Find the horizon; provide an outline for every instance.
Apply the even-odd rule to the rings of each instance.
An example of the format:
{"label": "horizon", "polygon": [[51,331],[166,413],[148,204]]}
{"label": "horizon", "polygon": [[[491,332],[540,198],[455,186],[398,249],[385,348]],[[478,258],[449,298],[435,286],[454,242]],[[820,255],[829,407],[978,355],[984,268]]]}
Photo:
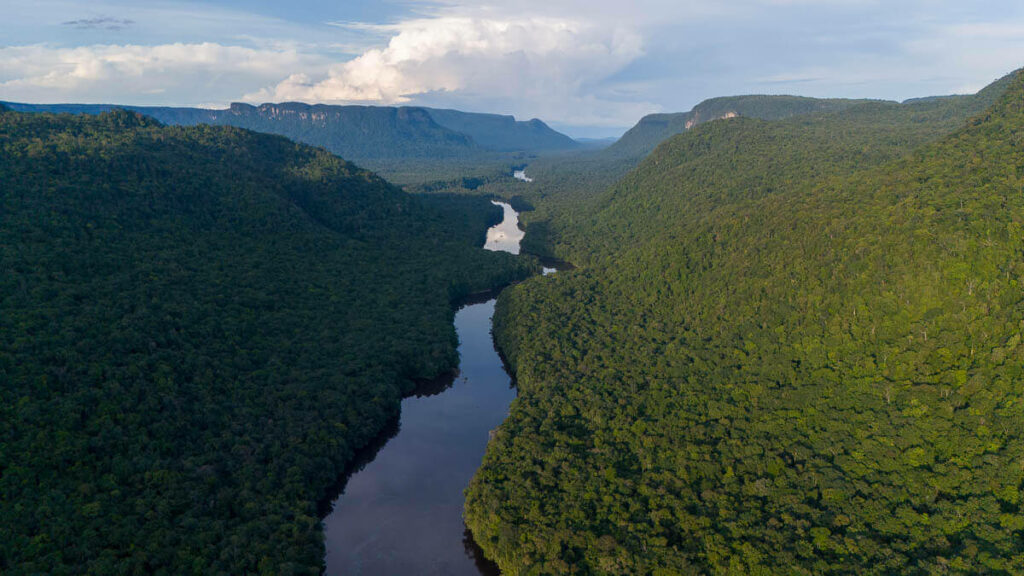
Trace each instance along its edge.
{"label": "horizon", "polygon": [[[422,108],[420,109],[449,110],[474,114],[504,116],[513,118],[517,122],[528,122],[537,120],[581,143],[612,141],[617,140],[638,123],[643,117],[637,119],[637,123],[629,126],[604,128],[596,127],[569,127],[565,129],[556,122],[537,117],[526,118],[507,113],[450,108],[412,104],[400,104],[394,105],[369,103],[344,103],[340,104],[320,102],[288,101],[245,102],[241,101],[228,102],[222,105],[196,106],[169,104],[135,104],[128,102],[78,102],[66,101],[44,102],[22,102],[0,99],[0,104],[51,106],[72,106],[76,105],[144,108],[196,109],[218,111],[224,111],[235,105],[246,105],[254,107],[295,104],[310,106]],[[928,98],[972,95],[1004,77],[1024,68],[1016,68],[997,78],[973,92],[962,92],[913,96],[899,100],[867,97],[859,99],[872,101],[904,103],[909,101]],[[807,97],[803,94],[789,93],[749,93],[710,96],[701,100],[688,109],[675,111],[653,112],[649,115],[687,113],[700,104],[712,99],[751,96],[792,97]],[[857,99],[843,96],[827,96],[814,98],[829,99]]]}
{"label": "horizon", "polygon": [[647,114],[684,112],[707,98],[745,94],[787,94],[825,98],[867,98],[902,101],[914,97],[972,93],[1021,65],[1016,54],[1024,53],[1024,7],[1004,1],[978,6],[914,0],[893,7],[871,0],[739,0],[731,2],[645,0],[633,8],[607,2],[517,0],[513,3],[491,4],[465,0],[372,2],[361,0],[340,6],[321,0],[288,3],[173,0],[143,7],[118,0],[104,0],[84,6],[65,0],[12,3],[0,28],[7,42],[0,46],[0,101],[223,108],[232,102],[432,107],[539,119],[576,139],[618,136]]}
{"label": "horizon", "polygon": [[136,5],[126,0],[6,0],[0,22],[0,471],[0,573],[7,574],[414,574],[454,576],[758,574],[1024,574],[1024,61],[1024,3],[854,0],[517,0],[503,4],[482,0],[157,0]]}

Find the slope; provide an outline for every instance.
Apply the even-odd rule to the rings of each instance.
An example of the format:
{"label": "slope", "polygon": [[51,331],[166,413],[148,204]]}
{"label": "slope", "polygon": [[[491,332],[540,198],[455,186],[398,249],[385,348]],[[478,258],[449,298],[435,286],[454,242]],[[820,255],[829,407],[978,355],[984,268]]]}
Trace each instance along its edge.
{"label": "slope", "polygon": [[267,133],[278,134],[303,143],[323,147],[338,155],[358,161],[401,158],[438,159],[468,156],[482,152],[470,136],[442,127],[424,109],[387,107],[310,105],[299,103],[265,104],[258,106],[236,103],[223,110],[189,108],[116,106],[110,105],[35,105],[8,103],[11,109],[24,112],[81,113],[96,114],[122,108],[144,114],[166,124],[190,126],[200,124],[229,125]]}
{"label": "slope", "polygon": [[519,122],[510,116],[410,107],[310,105],[299,103],[263,104],[259,106],[236,103],[225,109],[212,109],[72,104],[34,104],[6,103],[13,110],[23,112],[80,113],[96,114],[122,108],[148,115],[165,124],[190,126],[199,124],[228,125],[284,136],[303,143],[324,147],[334,153],[385,174],[405,184],[421,184],[434,181],[470,177],[489,177],[506,172],[511,164],[521,162],[524,156],[576,149],[578,145],[570,138],[555,131],[539,120]]}
{"label": "slope", "polygon": [[552,129],[541,120],[518,121],[512,116],[492,114],[468,113],[455,110],[426,108],[427,112],[438,124],[454,131],[468,135],[481,146],[489,150],[501,152],[525,152],[534,153],[571,150],[578,148],[579,144],[569,137]]}
{"label": "slope", "polygon": [[687,113],[653,114],[643,118],[614,144],[604,151],[605,157],[643,157],[664,140],[708,121],[739,116],[771,120],[812,113],[842,110],[866,102],[862,100],[840,99],[820,99],[794,96],[751,95],[715,98],[703,101]]}
{"label": "slope", "polygon": [[319,574],[324,550],[316,506],[359,447],[367,443],[397,412],[401,395],[413,389],[415,379],[432,378],[452,369],[456,361],[452,301],[521,277],[534,269],[527,261],[478,249],[488,224],[500,216],[484,201],[412,198],[371,174],[321,150],[235,128],[161,126],[143,116],[121,111],[97,116],[0,113],[0,335],[0,572],[7,574]]}
{"label": "slope", "polygon": [[[874,161],[888,159],[947,134],[958,128],[969,118],[992,106],[1005,90],[1013,75],[1009,75],[994,82],[976,94],[912,100],[902,104],[884,101],[831,101],[856,104],[833,111],[791,116],[782,120],[790,126],[805,125],[816,131],[827,150],[832,148],[830,133],[837,133],[841,142],[861,146]],[[520,194],[538,210],[524,214],[523,221],[529,231],[523,247],[532,253],[582,261],[588,254],[573,253],[572,245],[587,243],[570,237],[595,228],[583,221],[591,217],[607,199],[606,190],[639,164],[642,158],[610,156],[593,153],[574,157],[556,157],[539,159],[528,167],[536,183],[530,186],[514,186],[510,194]],[[778,97],[779,108],[764,107],[776,100],[763,101],[751,96],[749,101],[763,104],[758,110],[764,115],[785,116],[785,112],[792,109],[787,99]],[[737,99],[725,98],[707,101],[725,105]],[[829,101],[796,99],[804,105]],[[704,115],[708,119],[715,120],[715,115]]]}
{"label": "slope", "polygon": [[481,546],[510,574],[1013,574],[1024,570],[1020,488],[1024,481],[1021,390],[1022,266],[1024,207],[1020,135],[1024,132],[1024,77],[1017,73],[995,105],[961,129],[904,157],[899,149],[916,139],[891,131],[874,134],[851,123],[819,127],[817,120],[772,122],[739,119],[710,123],[665,142],[634,172],[602,197],[602,206],[579,224],[575,254],[589,256],[583,269],[527,282],[501,296],[495,335],[514,368],[521,392],[467,495],[467,520]]}

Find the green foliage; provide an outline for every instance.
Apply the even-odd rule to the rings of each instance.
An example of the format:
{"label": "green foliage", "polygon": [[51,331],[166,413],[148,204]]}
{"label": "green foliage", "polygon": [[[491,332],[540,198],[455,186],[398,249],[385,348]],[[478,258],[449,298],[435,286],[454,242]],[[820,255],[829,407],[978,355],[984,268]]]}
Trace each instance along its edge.
{"label": "green foliage", "polygon": [[822,99],[794,96],[745,95],[741,96],[715,98],[703,101],[687,113],[652,114],[643,118],[611,146],[600,153],[604,158],[627,157],[642,157],[651,152],[657,145],[671,137],[701,124],[717,119],[735,116],[772,120],[817,112],[839,111],[866,102],[865,100],[836,99]]}
{"label": "green foliage", "polygon": [[[679,117],[690,120],[698,110],[703,121],[712,121],[725,111],[744,110],[763,118],[782,118],[772,138],[792,138],[802,130],[810,130],[810,138],[834,152],[837,146],[845,147],[845,162],[858,155],[857,161],[874,163],[892,159],[914,148],[952,132],[973,116],[992,106],[1004,91],[1012,76],[1006,76],[974,95],[911,100],[903,104],[881,101],[825,100],[754,96],[712,99]],[[539,158],[530,164],[529,171],[536,181],[530,185],[505,185],[506,191],[485,186],[480,191],[496,194],[522,194],[537,207],[536,211],[524,215],[523,221],[528,231],[523,247],[529,253],[571,259],[586,259],[589,251],[574,251],[572,246],[588,244],[585,240],[573,237],[598,229],[590,220],[609,198],[604,192],[638,166],[648,148],[632,156],[605,151]],[[826,110],[794,116],[801,109],[812,110],[818,108]],[[813,146],[798,146],[809,152]],[[756,132],[761,128],[753,127],[749,131]]]}
{"label": "green foliage", "polygon": [[397,413],[400,398],[420,380],[452,370],[457,360],[452,301],[521,278],[537,269],[531,261],[478,249],[486,229],[501,212],[481,199],[412,197],[328,152],[235,128],[166,126],[122,110],[97,117],[0,112],[0,573],[9,574],[319,574],[324,549],[316,507],[351,459]]}
{"label": "green foliage", "polygon": [[467,521],[484,550],[510,574],[1013,574],[1024,573],[1024,529],[1020,493],[1024,483],[1024,388],[1024,302],[1021,297],[1024,274],[1024,75],[1002,81],[1003,95],[987,110],[958,129],[946,129],[978,101],[964,97],[906,104],[868,103],[840,112],[770,122],[740,118],[707,124],[665,142],[634,172],[593,201],[550,220],[558,250],[583,267],[530,281],[502,293],[495,319],[495,335],[516,374],[520,393],[467,494]]}

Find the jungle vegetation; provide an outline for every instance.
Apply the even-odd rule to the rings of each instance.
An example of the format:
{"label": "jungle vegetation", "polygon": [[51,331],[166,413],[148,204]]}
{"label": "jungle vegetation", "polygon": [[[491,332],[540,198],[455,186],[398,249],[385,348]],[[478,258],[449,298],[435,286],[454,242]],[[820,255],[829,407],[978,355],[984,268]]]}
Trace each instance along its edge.
{"label": "jungle vegetation", "polygon": [[[646,119],[642,120],[611,148],[595,152],[546,156],[532,160],[526,168],[535,181],[528,185],[502,179],[480,186],[475,192],[521,198],[536,209],[522,216],[523,223],[529,231],[524,241],[524,249],[534,254],[582,259],[588,258],[586,249],[570,255],[572,240],[560,237],[592,229],[585,219],[600,208],[593,204],[604,201],[605,191],[635,169],[655,145],[674,135],[734,113],[743,118],[781,121],[784,126],[804,126],[828,144],[836,137],[848,148],[859,146],[866,151],[860,162],[888,159],[950,133],[972,117],[992,106],[1004,91],[1011,77],[1007,75],[976,94],[914,99],[900,103],[889,101],[826,100],[780,96],[742,96],[710,99],[697,106],[690,112],[663,116],[674,118],[668,131],[645,128]],[[690,119],[695,123],[686,128]]]}
{"label": "jungle vegetation", "polygon": [[509,574],[791,575],[796,574],[1019,574],[1024,572],[1024,432],[1024,345],[1024,74],[1015,73],[977,96],[894,104],[877,102],[777,121],[735,118],[702,124],[661,144],[640,166],[609,188],[577,192],[575,204],[540,195],[532,199],[550,232],[545,248],[576,263],[577,269],[525,282],[501,294],[495,320],[495,334],[521,390],[467,494],[466,519],[482,549]]}
{"label": "jungle vegetation", "polygon": [[133,112],[117,111],[96,116],[0,111],[0,574],[320,574],[324,550],[317,505],[358,450],[396,416],[401,396],[414,390],[417,381],[452,371],[457,361],[452,304],[472,293],[501,286],[538,270],[533,260],[480,250],[487,227],[502,217],[498,208],[479,198],[414,197],[330,153],[273,136],[227,127],[166,127]]}

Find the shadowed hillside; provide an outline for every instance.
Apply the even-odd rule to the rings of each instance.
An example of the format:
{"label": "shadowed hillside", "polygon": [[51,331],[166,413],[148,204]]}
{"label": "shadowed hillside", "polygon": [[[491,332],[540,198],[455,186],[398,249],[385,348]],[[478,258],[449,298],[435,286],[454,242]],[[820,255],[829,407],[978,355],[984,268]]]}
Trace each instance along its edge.
{"label": "shadowed hillside", "polygon": [[94,116],[0,113],[0,420],[0,572],[7,574],[319,574],[324,553],[316,506],[356,452],[396,416],[401,396],[414,388],[414,382],[452,370],[457,362],[452,303],[468,294],[499,286],[537,270],[531,262],[481,250],[486,228],[501,212],[483,200],[413,197],[334,155],[277,137],[227,127],[166,127],[126,110]]}

